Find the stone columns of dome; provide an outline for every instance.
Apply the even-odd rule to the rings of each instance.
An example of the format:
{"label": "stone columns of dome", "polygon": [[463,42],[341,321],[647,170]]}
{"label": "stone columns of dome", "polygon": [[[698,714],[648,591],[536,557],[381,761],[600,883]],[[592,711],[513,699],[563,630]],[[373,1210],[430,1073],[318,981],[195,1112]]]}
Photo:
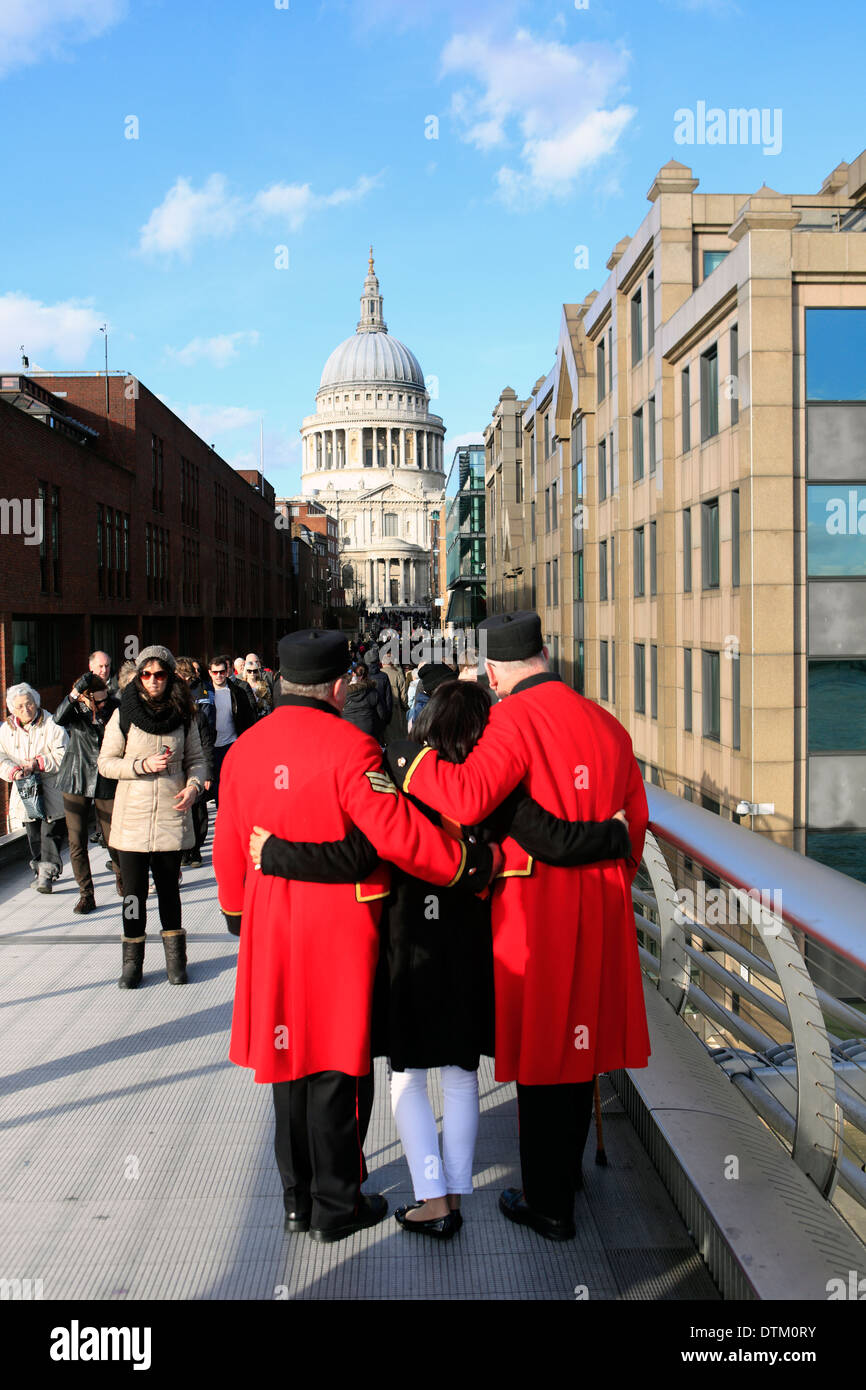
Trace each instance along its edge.
{"label": "stone columns of dome", "polygon": [[387,464],[389,468],[393,466],[392,443],[392,429],[389,425],[386,430],[386,444]]}
{"label": "stone columns of dome", "polygon": [[405,468],[406,464],[406,448],[405,429],[400,427],[399,434],[399,468]]}
{"label": "stone columns of dome", "polygon": [[422,466],[426,470],[428,466],[428,434],[426,430],[422,434],[423,456]]}

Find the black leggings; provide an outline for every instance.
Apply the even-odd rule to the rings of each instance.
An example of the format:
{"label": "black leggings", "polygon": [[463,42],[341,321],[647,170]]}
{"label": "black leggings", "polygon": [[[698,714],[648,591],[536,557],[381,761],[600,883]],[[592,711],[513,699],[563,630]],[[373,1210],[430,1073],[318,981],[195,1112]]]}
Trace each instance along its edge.
{"label": "black leggings", "polygon": [[164,931],[181,929],[181,909],[179,881],[181,851],[144,853],[119,851],[120,868],[124,891],[122,914],[124,935],[128,937],[145,936],[147,910],[148,872],[152,872],[157,893],[160,923]]}

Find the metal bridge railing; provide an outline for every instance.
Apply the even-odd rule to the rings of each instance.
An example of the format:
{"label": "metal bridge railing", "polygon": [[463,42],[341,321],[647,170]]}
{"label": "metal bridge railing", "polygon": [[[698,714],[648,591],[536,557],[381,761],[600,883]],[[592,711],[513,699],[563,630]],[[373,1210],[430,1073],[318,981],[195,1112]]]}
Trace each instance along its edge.
{"label": "metal bridge railing", "polygon": [[866,1236],[866,886],[649,784],[650,825],[642,864],[633,891],[642,965],[672,1007],[694,1031],[804,1171],[862,1237]]}

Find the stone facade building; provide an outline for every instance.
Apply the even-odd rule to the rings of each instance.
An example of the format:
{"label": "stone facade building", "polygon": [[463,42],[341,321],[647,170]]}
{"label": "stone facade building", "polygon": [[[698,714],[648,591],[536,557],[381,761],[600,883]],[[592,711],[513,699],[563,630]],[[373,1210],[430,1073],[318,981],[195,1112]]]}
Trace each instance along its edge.
{"label": "stone facade building", "polygon": [[[701,194],[691,170],[674,160],[660,169],[647,193],[651,207],[638,229],[615,246],[601,291],[563,309],[556,362],[523,404],[503,395],[487,433],[487,487],[496,497],[488,579],[491,608],[537,605],[560,672],[625,723],[650,779],[731,819],[746,802],[752,828],[866,880],[866,376],[866,153],[833,169],[815,194],[784,195],[764,186],[753,193]],[[510,413],[520,411],[523,449],[497,442]],[[503,501],[509,512],[509,558],[504,557]]]}
{"label": "stone facade building", "polygon": [[364,604],[368,612],[429,608],[432,593],[430,511],[439,507],[444,484],[444,426],[442,418],[429,412],[430,398],[420,364],[412,352],[388,333],[371,248],[368,273],[361,299],[361,314],[354,334],[339,345],[326,361],[316,398],[316,412],[303,420],[302,493],[313,498],[338,520],[343,587],[348,604]]}

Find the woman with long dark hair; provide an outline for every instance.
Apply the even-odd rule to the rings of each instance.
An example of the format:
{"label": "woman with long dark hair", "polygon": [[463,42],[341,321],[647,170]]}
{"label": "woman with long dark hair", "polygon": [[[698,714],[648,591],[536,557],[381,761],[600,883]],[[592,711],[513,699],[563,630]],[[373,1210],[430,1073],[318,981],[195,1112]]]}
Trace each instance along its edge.
{"label": "woman with long dark hair", "polygon": [[141,982],[144,956],[148,875],[152,873],[157,894],[168,980],[173,984],[187,983],[185,933],[182,928],[179,883],[181,853],[195,844],[191,808],[203,789],[208,769],[187,684],[175,672],[175,657],[163,646],[148,646],[138,656],[135,676],[122,692],[120,707],[107,726],[98,760],[99,774],[118,781],[109,844],[118,851],[124,892],[123,917],[123,969],[119,987],[136,988]]}
{"label": "woman with long dark hair", "polygon": [[[493,966],[489,903],[461,889],[442,889],[392,869],[391,890],[381,924],[380,967],[374,1003],[373,1053],[390,1057],[392,1107],[412,1176],[416,1202],[394,1213],[403,1230],[444,1240],[461,1228],[460,1197],[472,1191],[472,1168],[479,1113],[477,1071],[481,1055],[494,1054]],[[481,827],[461,827],[410,797],[429,818],[459,838],[513,839],[530,855],[550,863],[571,865],[629,856],[630,844],[624,816],[597,823],[562,822],[517,790]],[[253,861],[264,872],[291,878],[336,882],[358,880],[371,870],[369,841],[355,829],[344,840],[318,845],[279,840],[257,826],[249,846]],[[481,686],[454,678],[439,685],[419,715],[411,736],[420,744],[427,743],[448,761],[463,762],[482,735],[490,713],[490,700]],[[427,1090],[427,1070],[439,1066],[444,1098],[442,1154]]]}

